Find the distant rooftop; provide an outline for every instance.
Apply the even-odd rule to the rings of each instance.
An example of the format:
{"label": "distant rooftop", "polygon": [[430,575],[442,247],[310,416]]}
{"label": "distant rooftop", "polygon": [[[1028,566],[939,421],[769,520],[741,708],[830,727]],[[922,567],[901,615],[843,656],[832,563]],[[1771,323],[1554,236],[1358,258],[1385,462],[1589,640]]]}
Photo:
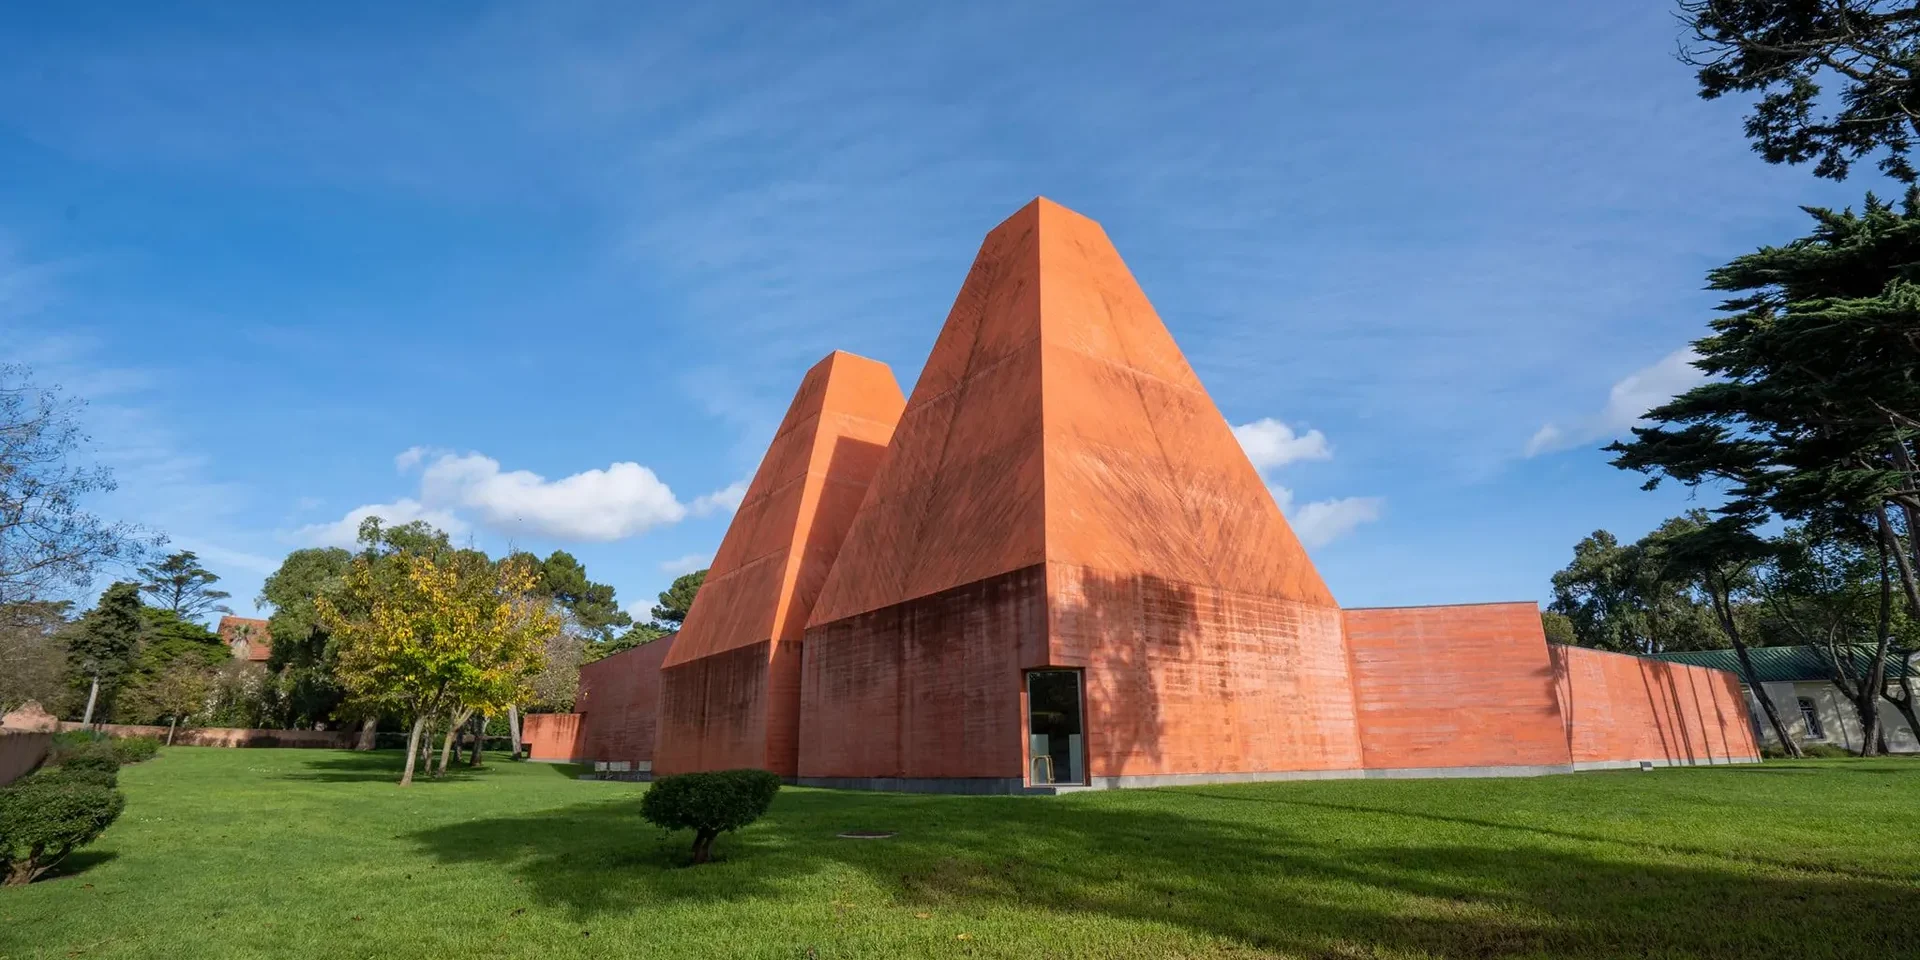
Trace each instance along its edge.
{"label": "distant rooftop", "polygon": [[[1833,676],[1826,654],[1820,647],[1802,645],[1798,646],[1749,647],[1748,652],[1759,682],[1828,681]],[[1649,655],[1654,659],[1726,670],[1745,680],[1735,651],[1731,649],[1671,652]],[[1855,677],[1863,673],[1874,649],[1871,644],[1856,644],[1844,649],[1849,652],[1848,674]],[[1890,678],[1899,674],[1906,651],[1893,647],[1887,654],[1886,673]],[[1920,656],[1912,664],[1916,672],[1909,675],[1920,676]]]}

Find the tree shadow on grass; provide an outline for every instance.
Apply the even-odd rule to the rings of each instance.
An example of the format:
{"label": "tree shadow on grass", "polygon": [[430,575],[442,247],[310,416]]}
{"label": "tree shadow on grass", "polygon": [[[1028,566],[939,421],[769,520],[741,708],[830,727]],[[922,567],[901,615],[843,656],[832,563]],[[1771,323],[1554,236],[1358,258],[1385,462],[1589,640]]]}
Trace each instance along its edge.
{"label": "tree shadow on grass", "polygon": [[60,879],[77,877],[94,868],[110,862],[120,856],[117,852],[109,850],[81,850],[70,854],[53,869],[39,878],[35,883],[45,883]]}
{"label": "tree shadow on grass", "polygon": [[[330,782],[399,781],[405,762],[404,751],[385,750],[337,754],[304,760],[300,771],[281,775],[276,779]],[[434,779],[424,763],[416,765],[415,782],[425,782],[437,779],[442,782],[469,780],[485,775],[488,770],[487,764],[475,769],[458,762],[451,765],[446,775]]]}
{"label": "tree shadow on grass", "polygon": [[[1025,908],[1171,925],[1264,949],[1317,955],[1404,952],[1449,957],[1528,955],[1666,955],[1791,958],[1899,955],[1920,920],[1920,896],[1911,882],[1817,874],[1770,875],[1750,863],[1704,856],[1691,859],[1495,829],[1479,844],[1394,843],[1392,829],[1361,832],[1380,841],[1349,843],[1290,830],[1277,818],[1250,823],[1167,809],[1156,799],[1122,803],[1057,799],[923,796],[787,790],[763,821],[718,841],[719,865],[685,869],[688,834],[662,835],[641,820],[632,797],[529,815],[454,824],[410,835],[431,855],[449,862],[498,864],[523,882],[537,901],[584,918],[682,900],[721,905],[783,896],[785,885],[827,869],[862,872],[904,909]],[[887,841],[836,841],[834,834],[850,828],[897,830]],[[1374,817],[1356,811],[1355,824],[1373,825]]]}

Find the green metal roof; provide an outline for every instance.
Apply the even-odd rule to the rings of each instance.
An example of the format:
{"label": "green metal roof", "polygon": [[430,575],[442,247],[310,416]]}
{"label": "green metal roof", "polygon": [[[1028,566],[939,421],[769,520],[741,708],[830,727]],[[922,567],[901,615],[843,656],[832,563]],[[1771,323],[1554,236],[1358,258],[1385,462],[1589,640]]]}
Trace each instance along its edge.
{"label": "green metal roof", "polygon": [[[1813,646],[1778,646],[1774,647],[1748,647],[1748,653],[1760,682],[1828,681],[1832,675],[1823,650]],[[1735,651],[1731,649],[1671,652],[1649,655],[1654,659],[1726,670],[1744,679]],[[1855,676],[1862,674],[1872,655],[1873,645],[1857,644],[1850,647],[1851,661],[1848,672]],[[1897,676],[1905,653],[1897,648],[1888,650],[1885,670],[1888,676]],[[1913,668],[1920,677],[1920,656],[1916,656]]]}

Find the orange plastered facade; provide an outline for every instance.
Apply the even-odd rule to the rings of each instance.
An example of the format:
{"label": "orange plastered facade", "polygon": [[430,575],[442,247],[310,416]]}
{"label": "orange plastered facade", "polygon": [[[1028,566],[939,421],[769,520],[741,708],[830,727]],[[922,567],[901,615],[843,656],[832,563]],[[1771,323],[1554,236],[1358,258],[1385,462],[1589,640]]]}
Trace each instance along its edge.
{"label": "orange plastered facade", "polygon": [[1365,767],[1397,770],[1474,767],[1558,767],[1571,762],[1554,672],[1536,604],[1528,602],[1344,610],[1345,630],[1354,668],[1354,691]]}
{"label": "orange plastered facade", "polygon": [[1568,724],[1568,741],[1572,762],[1578,767],[1642,761],[1675,764],[1723,763],[1750,760],[1759,756],[1752,720],[1737,678],[1729,672],[1577,647],[1550,645],[1556,676],[1556,693]]}
{"label": "orange plastered facade", "polygon": [[807,619],[906,401],[885,364],[837,351],[808,370],[729,527],[662,672],[654,765],[662,773],[755,766],[792,776],[796,769],[801,648]]}

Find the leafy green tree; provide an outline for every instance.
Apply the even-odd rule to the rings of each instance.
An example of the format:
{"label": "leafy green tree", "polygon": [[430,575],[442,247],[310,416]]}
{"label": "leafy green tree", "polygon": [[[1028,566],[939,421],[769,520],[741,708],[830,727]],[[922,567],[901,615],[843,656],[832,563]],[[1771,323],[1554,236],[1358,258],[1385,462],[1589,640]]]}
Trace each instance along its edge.
{"label": "leafy green tree", "polygon": [[1683,0],[1678,8],[1691,36],[1682,44],[1681,59],[1696,68],[1700,95],[1707,100],[1735,93],[1761,94],[1745,123],[1746,135],[1768,163],[1815,163],[1815,175],[1837,180],[1846,178],[1853,161],[1878,150],[1886,151],[1878,166],[1888,175],[1911,184],[1916,172],[1907,158],[1916,132],[1920,132],[1920,99],[1915,92],[1920,81],[1920,4],[1912,0]]}
{"label": "leafy green tree", "polygon": [[70,672],[73,677],[90,685],[82,722],[91,724],[103,690],[110,701],[123,679],[133,670],[144,627],[139,587],[134,583],[116,582],[103,593],[96,607],[88,612],[68,635],[67,648]]}
{"label": "leafy green tree", "polygon": [[665,636],[672,631],[648,622],[634,624],[621,634],[609,642],[588,644],[584,647],[582,662],[593,662],[653,641]]}
{"label": "leafy green tree", "polygon": [[[1598,530],[1576,544],[1572,562],[1552,577],[1553,597],[1547,613],[1565,616],[1576,645],[1636,654],[1725,647],[1710,611],[1689,592],[1686,583],[1667,578],[1650,553],[1650,543],[1661,531],[1633,544],[1622,544],[1608,531]],[[1669,520],[1663,530],[1681,521]]]}
{"label": "leafy green tree", "polygon": [[556,550],[544,560],[536,561],[534,568],[537,579],[536,589],[548,595],[567,612],[571,625],[588,636],[592,642],[607,642],[614,638],[617,630],[631,625],[632,617],[618,607],[615,596],[615,587],[590,581],[582,564],[568,552]]}
{"label": "leafy green tree", "polygon": [[273,574],[264,580],[258,602],[273,608],[267,623],[272,642],[266,670],[275,677],[276,706],[282,711],[281,724],[290,727],[303,727],[333,718],[346,695],[334,676],[330,636],[321,624],[315,606],[315,599],[323,595],[339,597],[353,555],[341,548],[312,548],[292,551]]}
{"label": "leafy green tree", "polygon": [[[1630,441],[1610,445],[1616,466],[1649,474],[1648,489],[1668,478],[1690,486],[1710,485],[1726,492],[1717,546],[1746,550],[1755,528],[1776,518],[1829,530],[1858,543],[1872,543],[1890,566],[1890,584],[1898,584],[1909,614],[1920,619],[1920,539],[1920,447],[1920,277],[1920,190],[1910,188],[1899,208],[1869,195],[1860,213],[1809,208],[1813,233],[1782,247],[1765,247],[1710,273],[1710,287],[1732,294],[1710,325],[1712,334],[1695,342],[1696,366],[1716,378],[1648,412]],[[1882,633],[1873,662],[1878,670],[1891,639]],[[1869,685],[1884,690],[1884,677]]]}
{"label": "leafy green tree", "polygon": [[70,601],[35,601],[0,606],[0,714],[12,711],[29,701],[37,701],[50,710],[60,710],[58,702],[65,693],[67,658],[64,633],[69,627]]}
{"label": "leafy green tree", "polygon": [[721,832],[735,831],[754,822],[767,811],[781,786],[780,778],[771,772],[755,769],[736,769],[665,776],[655,780],[641,799],[641,817],[665,830],[689,829],[694,831],[692,863],[699,864],[710,862],[712,844]]}
{"label": "leafy green tree", "polygon": [[129,691],[121,700],[132,718],[144,723],[166,720],[169,726],[166,743],[171,746],[178,724],[210,709],[216,688],[216,673],[213,667],[183,658],[170,665],[162,672]]}
{"label": "leafy green tree", "polygon": [[188,621],[201,621],[213,612],[232,613],[231,609],[220,602],[230,598],[229,593],[211,588],[220,578],[200,565],[196,554],[192,551],[179,551],[155,564],[138,568],[142,591],[154,597],[154,606],[171,612]]}
{"label": "leafy green tree", "polygon": [[659,602],[650,610],[654,627],[664,632],[678,630],[683,624],[698,591],[707,576],[708,570],[702,569],[677,577],[667,590],[658,595]]}
{"label": "leafy green tree", "polygon": [[1567,646],[1578,645],[1578,639],[1570,619],[1564,614],[1548,610],[1541,613],[1543,633],[1547,642]]}

